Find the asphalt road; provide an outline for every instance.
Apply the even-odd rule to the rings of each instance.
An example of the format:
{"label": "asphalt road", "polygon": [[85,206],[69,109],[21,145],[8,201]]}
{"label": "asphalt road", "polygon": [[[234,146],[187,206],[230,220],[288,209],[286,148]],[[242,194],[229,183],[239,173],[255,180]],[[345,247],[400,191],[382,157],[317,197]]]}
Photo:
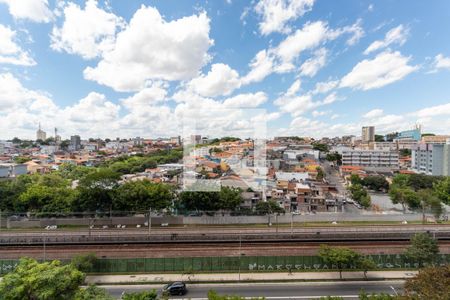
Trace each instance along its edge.
{"label": "asphalt road", "polygon": [[[209,290],[213,290],[221,294],[245,296],[246,297],[264,297],[267,299],[317,299],[323,296],[340,296],[346,299],[358,299],[358,295],[362,289],[368,293],[386,293],[393,294],[402,290],[403,281],[390,281],[374,282],[356,281],[354,282],[310,282],[288,283],[256,283],[234,284],[197,284],[187,285],[188,292],[184,297],[176,296],[170,297],[173,299],[206,299]],[[159,292],[164,285],[126,285],[120,286],[116,285],[114,286],[103,286],[113,297],[120,299],[122,292],[134,292],[155,289]]]}

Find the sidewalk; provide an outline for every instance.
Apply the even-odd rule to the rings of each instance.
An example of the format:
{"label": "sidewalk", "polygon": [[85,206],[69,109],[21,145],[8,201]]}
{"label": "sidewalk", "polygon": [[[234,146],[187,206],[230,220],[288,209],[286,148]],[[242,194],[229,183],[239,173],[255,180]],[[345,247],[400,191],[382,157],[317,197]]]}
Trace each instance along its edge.
{"label": "sidewalk", "polygon": [[[339,272],[295,272],[291,274],[287,272],[272,272],[270,273],[240,273],[209,273],[188,275],[186,274],[147,274],[125,275],[97,275],[87,276],[86,283],[107,284],[152,283],[171,282],[175,281],[196,282],[230,282],[245,281],[322,281],[339,280]],[[367,275],[369,280],[379,280],[404,279],[413,277],[418,271],[407,271],[369,271]],[[343,280],[364,280],[363,272],[343,272]]]}

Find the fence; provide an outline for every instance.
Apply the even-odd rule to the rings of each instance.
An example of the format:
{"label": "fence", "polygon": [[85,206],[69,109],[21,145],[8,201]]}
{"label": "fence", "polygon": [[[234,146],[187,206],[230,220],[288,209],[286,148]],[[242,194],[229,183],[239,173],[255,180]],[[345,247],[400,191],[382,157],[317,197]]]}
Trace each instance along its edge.
{"label": "fence", "polygon": [[[158,258],[108,259],[100,259],[96,262],[93,272],[98,273],[140,273],[144,272],[153,273],[165,273],[178,272],[183,273],[206,272],[235,272],[239,270],[244,271],[256,272],[261,271],[286,271],[290,270],[297,271],[319,271],[336,269],[336,267],[323,262],[321,258],[317,256],[242,256],[241,258],[237,257],[204,257]],[[404,255],[371,255],[370,257],[375,261],[378,269],[402,269],[417,268],[419,264],[410,262]],[[0,260],[0,274],[4,274],[10,272],[17,264],[18,260]],[[446,264],[450,263],[450,254],[441,254],[436,259],[437,264]]]}

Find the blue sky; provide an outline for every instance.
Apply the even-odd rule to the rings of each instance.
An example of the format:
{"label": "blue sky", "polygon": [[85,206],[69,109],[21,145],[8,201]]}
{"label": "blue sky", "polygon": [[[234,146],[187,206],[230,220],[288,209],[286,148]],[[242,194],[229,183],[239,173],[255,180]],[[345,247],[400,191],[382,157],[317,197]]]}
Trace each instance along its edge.
{"label": "blue sky", "polygon": [[410,128],[419,122],[426,132],[448,134],[450,126],[450,2],[445,0],[427,1],[385,0],[379,1],[275,0],[249,1],[228,0],[202,1],[175,0],[153,1],[106,1],[0,0],[0,140],[15,137],[34,138],[39,121],[48,133],[56,126],[63,137],[78,133],[84,138],[93,137],[172,136],[180,133],[184,123],[194,119],[201,133],[212,136],[229,134],[247,136],[262,117],[266,123],[268,135],[330,136],[359,135],[361,126],[374,125],[379,134]]}

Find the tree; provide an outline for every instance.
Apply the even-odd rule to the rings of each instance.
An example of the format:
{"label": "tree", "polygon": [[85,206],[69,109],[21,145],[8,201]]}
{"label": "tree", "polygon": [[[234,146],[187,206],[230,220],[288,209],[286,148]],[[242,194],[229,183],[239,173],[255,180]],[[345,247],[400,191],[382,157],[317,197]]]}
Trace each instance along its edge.
{"label": "tree", "polygon": [[79,290],[79,286],[84,282],[84,274],[71,265],[63,265],[57,260],[50,262],[39,263],[35,260],[30,258],[22,258],[16,268],[11,272],[5,275],[0,283],[0,299],[17,300],[35,300],[39,299],[48,300],[60,300],[73,299]]}
{"label": "tree", "polygon": [[334,153],[328,153],[326,156],[326,160],[332,162],[336,162],[337,165],[341,165],[342,163],[342,155],[336,152],[332,152]]}
{"label": "tree", "polygon": [[358,184],[362,184],[362,179],[358,176],[360,175],[355,174],[351,174],[350,179],[351,184],[353,185]]}
{"label": "tree", "polygon": [[401,204],[403,209],[403,213],[405,213],[407,207],[411,209],[415,209],[420,207],[420,199],[416,192],[410,188],[408,187],[403,187],[392,184],[389,191],[389,195],[393,204]]}
{"label": "tree", "polygon": [[67,187],[49,186],[37,183],[29,186],[24,192],[19,195],[19,200],[23,206],[27,211],[42,212],[69,212],[73,202],[76,197],[76,191],[73,190]]}
{"label": "tree", "polygon": [[372,190],[379,191],[386,190],[389,188],[389,184],[385,178],[386,177],[379,175],[381,176],[369,176],[365,177],[362,181],[362,185]]}
{"label": "tree", "polygon": [[81,254],[74,256],[71,260],[71,265],[72,265],[80,271],[84,272],[88,272],[92,271],[97,260],[95,253],[89,253],[85,254]]}
{"label": "tree", "polygon": [[450,291],[450,263],[445,266],[433,267],[429,267],[421,269],[415,277],[407,279],[405,283],[404,290],[405,296],[409,299],[449,299]]}
{"label": "tree", "polygon": [[417,233],[412,236],[411,241],[411,245],[407,249],[405,254],[408,258],[422,266],[426,263],[431,263],[435,261],[435,257],[439,254],[439,248],[437,242],[429,234],[423,233]]}
{"label": "tree", "polygon": [[321,167],[317,167],[316,169],[317,173],[316,178],[317,181],[322,181],[324,179],[325,175],[325,174]]}
{"label": "tree", "polygon": [[375,142],[384,142],[385,140],[384,136],[383,135],[379,135],[375,134]]}
{"label": "tree", "polygon": [[350,186],[349,185],[348,189],[351,193],[352,199],[365,208],[369,208],[371,204],[371,200],[370,196],[361,184],[354,184]]}
{"label": "tree", "polygon": [[344,268],[349,268],[356,265],[360,259],[360,254],[354,251],[349,248],[343,247],[337,247],[333,248],[326,245],[321,245],[319,252],[319,256],[322,258],[325,263],[329,264],[333,267],[337,268],[339,272],[340,279],[342,279],[342,272]]}
{"label": "tree", "polygon": [[327,144],[315,143],[313,145],[313,149],[316,150],[318,150],[322,152],[329,152],[329,146]]}
{"label": "tree", "polygon": [[120,178],[120,174],[106,168],[102,168],[85,176],[84,178],[80,179],[78,188],[79,194],[75,203],[75,208],[80,211],[97,211],[95,210],[108,211],[112,206],[112,200],[114,191],[118,185],[118,181]]}
{"label": "tree", "polygon": [[219,193],[219,197],[220,201],[219,205],[220,209],[231,210],[233,210],[240,206],[242,201],[242,197],[241,195],[242,191],[239,188],[222,187]]}
{"label": "tree", "polygon": [[359,269],[363,270],[364,276],[364,277],[367,281],[367,272],[376,268],[376,264],[371,258],[365,257],[360,257],[359,261],[358,261],[357,265]]}
{"label": "tree", "polygon": [[418,196],[421,202],[423,223],[425,223],[426,219],[426,218],[425,214],[427,210],[431,211],[437,221],[444,212],[444,208],[440,200],[434,195],[432,190],[428,189],[418,190]]}
{"label": "tree", "polygon": [[147,180],[139,180],[135,181],[127,182],[119,186],[115,191],[113,195],[113,207],[115,210],[128,211],[145,211],[150,208],[153,210],[161,210],[170,207],[174,197],[172,189],[169,185],[162,183],[154,183]]}
{"label": "tree", "polygon": [[446,178],[434,184],[434,191],[437,197],[444,203],[448,205],[450,205],[450,177],[446,177]]}
{"label": "tree", "polygon": [[114,298],[110,296],[106,290],[102,288],[100,288],[94,285],[89,285],[86,289],[81,288],[75,295],[74,300],[113,300]]}
{"label": "tree", "polygon": [[124,300],[154,300],[158,299],[158,296],[156,291],[154,290],[150,290],[152,291],[144,291],[140,292],[126,293],[122,295],[121,299]]}
{"label": "tree", "polygon": [[409,149],[400,149],[400,151],[399,152],[401,157],[406,157],[411,156],[411,150]]}
{"label": "tree", "polygon": [[256,204],[256,211],[257,213],[262,215],[266,215],[274,213],[283,213],[286,211],[278,205],[278,203],[272,200],[268,200],[270,201],[261,201]]}

